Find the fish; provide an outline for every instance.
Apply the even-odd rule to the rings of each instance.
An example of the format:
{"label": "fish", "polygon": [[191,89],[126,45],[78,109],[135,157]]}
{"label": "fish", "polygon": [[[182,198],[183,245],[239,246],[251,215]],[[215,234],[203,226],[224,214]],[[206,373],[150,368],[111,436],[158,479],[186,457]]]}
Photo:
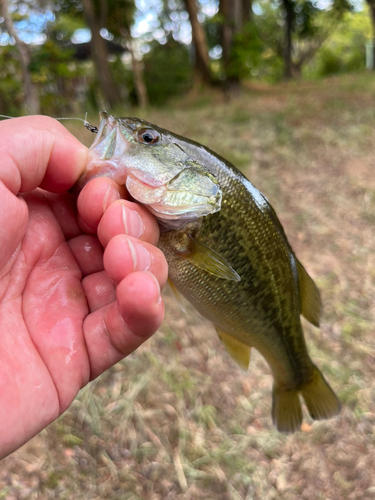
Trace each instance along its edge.
{"label": "fish", "polygon": [[238,170],[229,162],[201,144],[184,138],[141,119],[132,117],[119,118],[102,111],[97,135],[89,151],[89,161],[75,187],[76,192],[94,177],[107,176],[126,188],[132,199],[146,207],[158,220],[161,230],[158,246],[164,252],[169,268],[168,279],[177,297],[183,296],[206,318],[212,322],[222,343],[229,355],[243,371],[248,370],[252,348],[256,349],[269,364],[273,376],[272,399],[272,421],[280,432],[289,433],[299,430],[303,419],[300,396],[304,401],[311,417],[316,420],[333,417],[340,412],[340,402],[320,371],[309,356],[301,323],[301,315],[318,328],[322,310],[322,303],[318,289],[291,247],[277,215],[265,196]]}

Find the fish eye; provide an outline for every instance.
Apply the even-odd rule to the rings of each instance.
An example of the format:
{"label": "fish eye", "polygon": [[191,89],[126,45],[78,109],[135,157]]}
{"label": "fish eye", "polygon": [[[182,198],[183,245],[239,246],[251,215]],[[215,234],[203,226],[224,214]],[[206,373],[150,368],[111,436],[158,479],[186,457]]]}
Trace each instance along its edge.
{"label": "fish eye", "polygon": [[147,144],[153,144],[159,141],[160,135],[155,130],[151,129],[142,129],[138,131],[138,138],[140,142]]}

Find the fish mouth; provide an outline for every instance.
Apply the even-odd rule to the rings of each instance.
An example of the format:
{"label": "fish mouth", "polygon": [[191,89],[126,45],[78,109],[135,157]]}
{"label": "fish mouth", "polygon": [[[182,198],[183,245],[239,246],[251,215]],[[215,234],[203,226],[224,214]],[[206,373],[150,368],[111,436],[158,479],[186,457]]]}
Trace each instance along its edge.
{"label": "fish mouth", "polygon": [[[89,149],[89,156],[86,168],[76,183],[70,191],[75,194],[79,193],[86,184],[95,177],[109,177],[117,183],[121,185],[125,184],[129,173],[124,160],[132,145],[136,143],[133,133],[140,125],[136,119],[127,118],[125,119],[116,117],[104,111],[100,111],[99,115],[100,123],[97,134],[93,143]],[[141,180],[159,186],[160,182],[156,179],[150,179],[142,178]]]}
{"label": "fish mouth", "polygon": [[97,151],[98,159],[105,160],[112,158],[116,153],[116,144],[118,149],[118,146],[123,142],[118,140],[119,122],[118,118],[108,114],[105,110],[99,113],[100,123],[96,137],[89,151]]}
{"label": "fish mouth", "polygon": [[95,155],[97,160],[102,160],[119,159],[128,151],[130,144],[135,143],[135,140],[132,133],[138,126],[132,119],[124,119],[116,117],[104,111],[100,111],[99,115],[100,123],[97,135],[90,149],[91,153]]}

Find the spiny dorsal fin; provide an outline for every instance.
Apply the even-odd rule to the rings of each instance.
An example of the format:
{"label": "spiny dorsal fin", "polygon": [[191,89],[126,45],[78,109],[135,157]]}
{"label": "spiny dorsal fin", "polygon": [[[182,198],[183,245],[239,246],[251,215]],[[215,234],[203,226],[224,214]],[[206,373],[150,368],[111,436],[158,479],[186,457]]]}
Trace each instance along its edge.
{"label": "spiny dorsal fin", "polygon": [[210,248],[194,239],[192,236],[189,236],[189,253],[179,255],[190,262],[194,265],[212,274],[217,277],[233,281],[241,281],[241,278],[225,259],[216,252]]}
{"label": "spiny dorsal fin", "polygon": [[301,314],[311,323],[316,326],[319,326],[322,309],[322,305],[319,291],[312,279],[299,261],[296,259],[299,281],[301,308]]}
{"label": "spiny dorsal fin", "polygon": [[218,334],[219,338],[224,345],[227,351],[230,356],[235,362],[239,367],[242,371],[247,371],[249,366],[251,351],[251,347],[244,344],[219,328],[220,327],[214,326]]}

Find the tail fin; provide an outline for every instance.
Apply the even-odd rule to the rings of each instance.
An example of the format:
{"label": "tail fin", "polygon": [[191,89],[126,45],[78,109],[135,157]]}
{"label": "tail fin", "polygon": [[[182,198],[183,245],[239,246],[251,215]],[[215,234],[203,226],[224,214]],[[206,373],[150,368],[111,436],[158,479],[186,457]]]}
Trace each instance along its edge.
{"label": "tail fin", "polygon": [[275,384],[273,389],[272,410],[272,416],[273,422],[279,432],[291,433],[301,429],[302,417],[302,410],[297,390],[285,390],[281,389]]}
{"label": "tail fin", "polygon": [[340,402],[330,387],[317,367],[314,367],[314,371],[312,381],[308,384],[302,387],[301,392],[310,414],[313,419],[322,419],[329,418],[339,413],[341,408]]}
{"label": "tail fin", "polygon": [[299,393],[301,393],[311,416],[314,419],[322,419],[329,418],[339,413],[341,406],[339,401],[333,391],[323,377],[318,368],[314,367],[312,380],[307,384],[298,389],[290,390],[283,390],[275,384],[273,390],[272,416],[274,424],[279,431],[289,433],[299,430],[302,422],[302,412],[299,397]]}

